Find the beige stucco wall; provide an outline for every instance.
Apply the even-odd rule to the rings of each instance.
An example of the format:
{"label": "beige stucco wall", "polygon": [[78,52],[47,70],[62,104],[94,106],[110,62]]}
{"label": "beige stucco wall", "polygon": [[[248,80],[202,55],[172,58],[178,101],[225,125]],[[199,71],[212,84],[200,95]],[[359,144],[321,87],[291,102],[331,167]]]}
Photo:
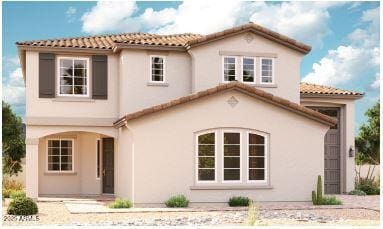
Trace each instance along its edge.
{"label": "beige stucco wall", "polygon": [[[131,131],[133,136],[134,152],[134,170],[131,175],[127,166],[118,172],[133,176],[133,182],[127,185],[134,186],[134,192],[129,198],[138,203],[162,203],[171,196],[177,194],[184,194],[193,202],[227,202],[230,197],[234,195],[248,196],[258,201],[309,201],[311,197],[311,191],[315,188],[317,175],[323,175],[324,164],[323,139],[328,127],[324,125],[286,110],[250,97],[235,91],[230,91],[206,98],[128,122],[128,127],[123,127],[120,136],[119,142],[127,142]],[[270,150],[269,155],[270,181],[271,189],[248,190],[193,190],[189,188],[195,184],[195,153],[194,149],[195,133],[202,130],[222,127],[234,128],[234,127],[251,129],[261,131],[270,135]],[[226,101],[233,96],[240,102],[233,108]],[[218,173],[221,169],[221,163],[218,159]],[[247,174],[245,170],[241,174]],[[127,177],[124,181],[129,182]],[[127,149],[125,153],[130,153]]]}
{"label": "beige stucco wall", "polygon": [[193,76],[193,92],[210,88],[216,86],[222,82],[223,75],[222,71],[222,56],[219,52],[228,52],[237,53],[240,57],[244,52],[250,55],[255,53],[258,54],[263,53],[277,55],[275,59],[275,87],[264,87],[259,85],[260,69],[260,61],[258,56],[256,60],[257,64],[256,69],[257,79],[255,87],[260,87],[266,91],[294,102],[299,103],[300,62],[303,54],[272,41],[256,35],[250,35],[253,39],[248,43],[249,33],[244,33],[235,36],[190,49],[189,52],[192,56],[193,66],[192,72]]}
{"label": "beige stucco wall", "polygon": [[[190,56],[185,52],[174,51],[170,52],[159,52],[143,50],[124,50],[121,52],[120,63],[121,63],[120,70],[121,74],[120,87],[120,116],[145,108],[162,103],[166,102],[172,99],[187,95],[191,93],[191,63]],[[148,85],[151,76],[150,55],[160,55],[165,57],[166,61],[165,77],[166,85]]]}
{"label": "beige stucco wall", "polygon": [[[39,168],[39,184],[38,189],[39,195],[66,194],[101,194],[101,180],[96,177],[96,140],[101,136],[98,134],[83,132],[69,132],[61,134],[53,135],[42,138],[40,138],[39,143],[38,170]],[[54,138],[69,138],[74,139],[74,173],[57,173],[47,172],[47,140]]]}
{"label": "beige stucco wall", "polygon": [[305,98],[301,100],[301,105],[308,106],[341,107],[341,119],[343,123],[343,127],[341,127],[341,136],[343,135],[341,142],[341,192],[348,192],[354,189],[355,185],[355,157],[349,157],[349,150],[351,146],[355,149],[355,105],[355,101],[351,99],[310,98]]}
{"label": "beige stucco wall", "polygon": [[[33,117],[58,118],[62,117],[65,118],[79,118],[79,117],[92,119],[103,118],[111,118],[116,119],[118,116],[118,55],[108,55],[108,100],[79,99],[65,98],[39,98],[39,54],[35,51],[26,51],[26,119]],[[85,56],[82,54],[72,54],[72,56]],[[90,83],[91,81],[92,74],[90,72]],[[92,94],[90,88],[90,95]],[[91,59],[90,61],[90,67],[91,65]]]}

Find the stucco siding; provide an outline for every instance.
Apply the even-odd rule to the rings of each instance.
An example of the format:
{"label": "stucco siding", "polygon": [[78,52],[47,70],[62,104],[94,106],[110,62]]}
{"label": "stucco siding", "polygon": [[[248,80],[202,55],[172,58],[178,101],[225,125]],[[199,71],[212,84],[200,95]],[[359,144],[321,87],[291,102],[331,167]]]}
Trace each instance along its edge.
{"label": "stucco siding", "polygon": [[[117,118],[118,116],[118,66],[118,55],[108,55],[108,100],[94,100],[90,98],[86,99],[82,98],[78,99],[74,98],[65,98],[56,96],[56,98],[39,98],[39,53],[34,51],[26,51],[26,117],[36,117],[57,118],[61,117],[66,118],[79,118],[83,117],[88,118]],[[90,72],[90,82],[92,82],[92,75]],[[79,56],[79,54],[73,54],[73,56]],[[80,56],[84,56],[84,54],[80,54]]]}
{"label": "stucco siding", "polygon": [[[99,134],[89,133],[84,133],[68,132],[64,134],[52,135],[39,139],[39,155],[38,159],[39,173],[39,195],[70,194],[101,194],[101,180],[96,178],[96,141],[99,137]],[[69,138],[74,140],[74,146],[73,150],[74,154],[74,173],[53,173],[47,171],[47,140],[56,138]]]}
{"label": "stucco siding", "polygon": [[[120,60],[121,64],[120,99],[120,116],[168,101],[191,93],[191,63],[190,56],[184,52],[160,52],[141,50],[122,50]],[[156,86],[148,85],[150,81],[151,76],[150,55],[155,55],[164,56],[165,60],[165,81],[166,85],[160,84]]]}
{"label": "stucco siding", "polygon": [[[134,154],[134,184],[134,202],[139,203],[162,203],[171,196],[177,194],[184,194],[193,202],[227,202],[232,195],[241,195],[248,196],[258,201],[308,201],[311,197],[311,191],[315,188],[317,176],[323,175],[324,161],[323,139],[328,127],[324,125],[286,110],[250,97],[238,92],[228,91],[151,115],[135,120],[129,121],[127,127],[133,134]],[[195,133],[202,130],[221,127],[230,128],[243,128],[260,131],[270,134],[269,144],[270,185],[272,189],[226,190],[191,190],[191,186],[195,186]],[[227,102],[233,95],[239,102],[235,107],[231,107]],[[127,136],[120,135],[120,141],[128,141]],[[217,163],[218,174],[221,169],[222,162]],[[241,173],[246,174],[247,170]]]}
{"label": "stucco siding", "polygon": [[[239,56],[246,55],[242,53],[256,54],[258,55],[262,53],[277,55],[275,59],[275,84],[273,88],[263,87],[261,89],[299,104],[300,61],[304,54],[300,53],[281,45],[257,35],[247,33],[238,35],[232,37],[217,41],[193,48],[188,51],[192,57],[193,65],[193,81],[193,92],[197,92],[203,90],[216,86],[222,82],[223,71],[222,56],[220,52],[238,53]],[[261,87],[259,84],[260,71],[260,60],[257,56],[256,77],[256,87]],[[248,39],[250,34],[251,40]]]}

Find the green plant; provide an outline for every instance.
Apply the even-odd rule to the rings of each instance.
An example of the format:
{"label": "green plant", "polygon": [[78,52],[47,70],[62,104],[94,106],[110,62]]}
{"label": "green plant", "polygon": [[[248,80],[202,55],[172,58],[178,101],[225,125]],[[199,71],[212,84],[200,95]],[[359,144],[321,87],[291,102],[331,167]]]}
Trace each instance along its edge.
{"label": "green plant", "polygon": [[189,201],[184,195],[178,195],[170,198],[165,202],[165,205],[168,207],[188,207]]}
{"label": "green plant", "polygon": [[380,190],[379,183],[374,181],[374,177],[373,179],[364,178],[360,178],[357,184],[356,185],[356,189],[364,191],[367,195],[378,195],[380,194]]}
{"label": "green plant", "polygon": [[38,209],[37,205],[31,198],[23,197],[18,197],[20,198],[13,199],[10,203],[7,209],[7,214],[12,215],[33,215],[38,213]]}
{"label": "green plant", "polygon": [[15,199],[21,197],[26,197],[26,193],[24,191],[18,190],[11,190],[10,194],[9,195],[10,198]]}
{"label": "green plant", "polygon": [[317,195],[315,191],[312,191],[312,201],[313,205],[317,205]]}
{"label": "green plant", "polygon": [[320,204],[321,205],[341,205],[342,203],[342,201],[337,199],[335,196],[324,196],[321,201]]}
{"label": "green plant", "polygon": [[116,198],[114,202],[110,203],[109,206],[111,208],[130,208],[132,207],[132,203],[128,200],[123,200],[125,199]]}
{"label": "green plant", "polygon": [[231,207],[238,206],[249,206],[251,200],[247,197],[236,196],[229,198],[229,206],[233,206]]}
{"label": "green plant", "polygon": [[322,183],[322,179],[320,175],[318,175],[317,182],[317,195],[316,202],[320,204],[322,201],[323,196]]}
{"label": "green plant", "polygon": [[353,195],[364,196],[367,194],[363,191],[358,189],[356,189],[351,191],[350,190],[349,195]]}

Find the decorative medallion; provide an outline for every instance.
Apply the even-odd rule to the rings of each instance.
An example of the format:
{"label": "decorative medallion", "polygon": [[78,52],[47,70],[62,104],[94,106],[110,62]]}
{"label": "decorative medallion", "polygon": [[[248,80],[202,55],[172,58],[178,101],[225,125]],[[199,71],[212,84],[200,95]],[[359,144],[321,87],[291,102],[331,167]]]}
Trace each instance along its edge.
{"label": "decorative medallion", "polygon": [[254,38],[253,34],[249,33],[248,32],[245,36],[245,40],[247,41],[247,43],[253,42],[252,41]]}
{"label": "decorative medallion", "polygon": [[233,108],[237,105],[239,101],[233,96],[228,100],[227,99],[227,103]]}

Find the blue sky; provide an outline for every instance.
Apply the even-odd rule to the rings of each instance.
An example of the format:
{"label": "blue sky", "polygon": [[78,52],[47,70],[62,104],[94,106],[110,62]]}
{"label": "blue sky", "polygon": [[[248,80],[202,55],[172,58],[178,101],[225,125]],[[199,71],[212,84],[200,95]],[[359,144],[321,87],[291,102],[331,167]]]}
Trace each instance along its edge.
{"label": "blue sky", "polygon": [[372,106],[379,98],[379,57],[379,2],[242,2],[238,1],[226,2],[201,1],[185,2],[169,1],[171,2],[100,2],[3,2],[3,42],[2,46],[3,54],[3,99],[10,103],[15,111],[24,118],[25,112],[25,100],[20,68],[17,56],[16,41],[78,36],[107,33],[132,32],[176,33],[189,32],[205,34],[217,31],[251,21],[301,41],[312,46],[312,51],[303,60],[301,66],[301,77],[303,81],[361,91],[366,93],[365,97],[356,103],[356,123],[358,127],[365,119],[364,113],[368,107]]}

